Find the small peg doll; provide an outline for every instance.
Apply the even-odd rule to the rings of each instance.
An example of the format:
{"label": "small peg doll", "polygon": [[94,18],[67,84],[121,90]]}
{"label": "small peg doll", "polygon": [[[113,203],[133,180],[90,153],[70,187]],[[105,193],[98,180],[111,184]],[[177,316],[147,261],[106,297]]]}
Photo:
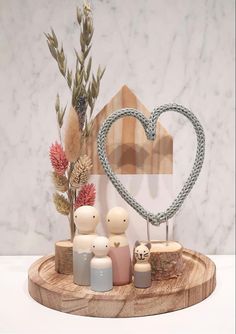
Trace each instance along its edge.
{"label": "small peg doll", "polygon": [[135,246],[134,255],[137,262],[135,263],[134,268],[134,286],[137,288],[147,288],[151,286],[151,266],[149,262],[151,245],[150,243],[144,244],[142,244],[138,241],[136,241]]}
{"label": "small peg doll", "polygon": [[112,259],[113,273],[113,285],[119,286],[131,283],[131,258],[130,251],[127,238],[125,232],[128,226],[128,214],[126,210],[120,207],[113,207],[108,213],[106,219],[106,223],[109,234],[110,248],[109,255]]}
{"label": "small peg doll", "polygon": [[74,283],[79,285],[83,285],[85,286],[90,285],[90,262],[93,256],[91,249],[92,243],[96,237],[96,226],[99,221],[99,214],[97,210],[92,206],[82,206],[75,210],[74,215],[74,221],[78,232],[75,236],[73,242],[73,267]]}
{"label": "small peg doll", "polygon": [[91,261],[90,265],[91,271],[91,290],[98,292],[103,292],[111,290],[113,288],[112,277],[112,263],[111,258],[107,255],[109,251],[109,241],[107,237],[99,236],[94,239],[91,250],[92,249],[94,256]]}

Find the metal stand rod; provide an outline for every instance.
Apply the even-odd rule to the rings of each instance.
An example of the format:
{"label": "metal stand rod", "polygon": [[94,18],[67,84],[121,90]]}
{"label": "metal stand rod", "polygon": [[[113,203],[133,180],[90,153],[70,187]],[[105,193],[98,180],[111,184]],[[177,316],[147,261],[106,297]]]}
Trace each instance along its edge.
{"label": "metal stand rod", "polygon": [[147,218],[147,237],[149,243],[150,241],[150,221],[148,216]]}
{"label": "metal stand rod", "polygon": [[169,230],[168,219],[166,219],[166,246],[168,246],[169,242]]}

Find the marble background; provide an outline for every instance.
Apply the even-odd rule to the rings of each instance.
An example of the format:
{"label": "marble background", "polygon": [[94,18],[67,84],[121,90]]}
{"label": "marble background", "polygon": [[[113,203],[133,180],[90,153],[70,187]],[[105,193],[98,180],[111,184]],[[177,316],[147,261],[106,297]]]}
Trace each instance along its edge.
{"label": "marble background", "polygon": [[[172,102],[183,104],[194,112],[202,123],[206,133],[206,160],[200,178],[191,194],[175,219],[173,236],[186,246],[208,254],[232,254],[234,250],[234,0],[156,0],[136,1],[101,0],[92,2],[96,30],[93,45],[95,63],[108,66],[101,88],[101,93],[97,106],[98,111],[125,82],[151,111],[154,106]],[[69,230],[65,219],[57,215],[51,202],[52,188],[49,173],[48,147],[57,137],[54,108],[55,95],[59,92],[65,105],[70,101],[66,85],[48,51],[43,33],[53,27],[64,44],[69,64],[73,62],[73,47],[78,45],[78,31],[75,21],[75,8],[79,1],[53,0],[0,0],[0,111],[1,115],[0,128],[0,233],[1,237],[0,254],[40,254],[52,251],[54,241],[65,238]],[[196,145],[193,129],[186,120],[177,115],[170,114],[162,116],[162,122],[174,137],[174,159],[173,194],[177,193],[190,170]]]}

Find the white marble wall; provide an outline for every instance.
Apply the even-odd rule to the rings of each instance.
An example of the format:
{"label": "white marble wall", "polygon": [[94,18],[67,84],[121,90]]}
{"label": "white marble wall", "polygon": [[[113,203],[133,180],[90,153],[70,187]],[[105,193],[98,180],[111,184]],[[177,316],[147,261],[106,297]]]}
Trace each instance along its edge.
{"label": "white marble wall", "polygon": [[[175,101],[188,107],[198,116],[206,131],[206,160],[201,176],[190,196],[175,219],[174,234],[185,246],[207,253],[234,253],[234,34],[233,30],[234,14],[234,0],[228,0],[152,0],[148,1],[134,0],[120,1],[116,0],[92,1],[96,27],[93,46],[93,55],[97,62],[107,66],[97,107],[98,111],[125,82],[130,87],[150,110],[155,106]],[[55,93],[60,93],[65,103],[69,103],[69,92],[48,51],[43,33],[49,31],[51,25],[65,43],[65,50],[72,50],[78,43],[78,33],[74,17],[75,7],[79,1],[53,0],[0,0],[0,7],[0,162],[0,233],[1,237],[0,254],[32,254],[47,253],[52,250],[54,241],[65,237],[68,231],[67,221],[55,213],[51,200],[52,188],[49,175],[48,147],[57,137],[54,109]],[[179,190],[191,167],[196,143],[191,126],[186,120],[176,115],[169,114],[162,117],[162,122],[174,136],[174,152],[175,156],[174,177],[174,193]],[[67,52],[69,63],[73,58],[73,52]]]}

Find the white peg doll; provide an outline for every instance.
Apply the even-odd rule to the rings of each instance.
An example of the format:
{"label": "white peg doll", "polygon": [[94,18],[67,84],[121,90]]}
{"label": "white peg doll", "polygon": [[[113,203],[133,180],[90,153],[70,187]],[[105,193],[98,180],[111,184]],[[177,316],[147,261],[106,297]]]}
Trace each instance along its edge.
{"label": "white peg doll", "polygon": [[82,206],[75,210],[74,215],[74,220],[77,230],[76,234],[73,241],[73,267],[74,283],[85,286],[90,285],[90,262],[93,256],[91,249],[92,243],[96,237],[96,227],[99,221],[99,214],[97,210],[92,206]]}
{"label": "white peg doll", "polygon": [[99,292],[103,292],[111,290],[113,288],[112,277],[112,263],[111,258],[107,255],[109,251],[109,242],[108,238],[102,236],[98,236],[94,240],[92,244],[92,249],[94,256],[91,261],[90,267],[91,269],[91,290]]}
{"label": "white peg doll", "polygon": [[134,255],[137,262],[135,263],[134,268],[134,286],[138,288],[147,288],[151,286],[151,266],[149,262],[150,255],[151,243],[143,244],[142,242],[142,244],[138,241],[136,241],[135,246]]}
{"label": "white peg doll", "polygon": [[110,248],[109,255],[112,259],[113,273],[113,285],[123,285],[131,283],[131,258],[130,251],[127,238],[125,232],[128,226],[128,214],[126,210],[120,207],[113,207],[108,213],[106,219],[106,223],[109,234]]}

